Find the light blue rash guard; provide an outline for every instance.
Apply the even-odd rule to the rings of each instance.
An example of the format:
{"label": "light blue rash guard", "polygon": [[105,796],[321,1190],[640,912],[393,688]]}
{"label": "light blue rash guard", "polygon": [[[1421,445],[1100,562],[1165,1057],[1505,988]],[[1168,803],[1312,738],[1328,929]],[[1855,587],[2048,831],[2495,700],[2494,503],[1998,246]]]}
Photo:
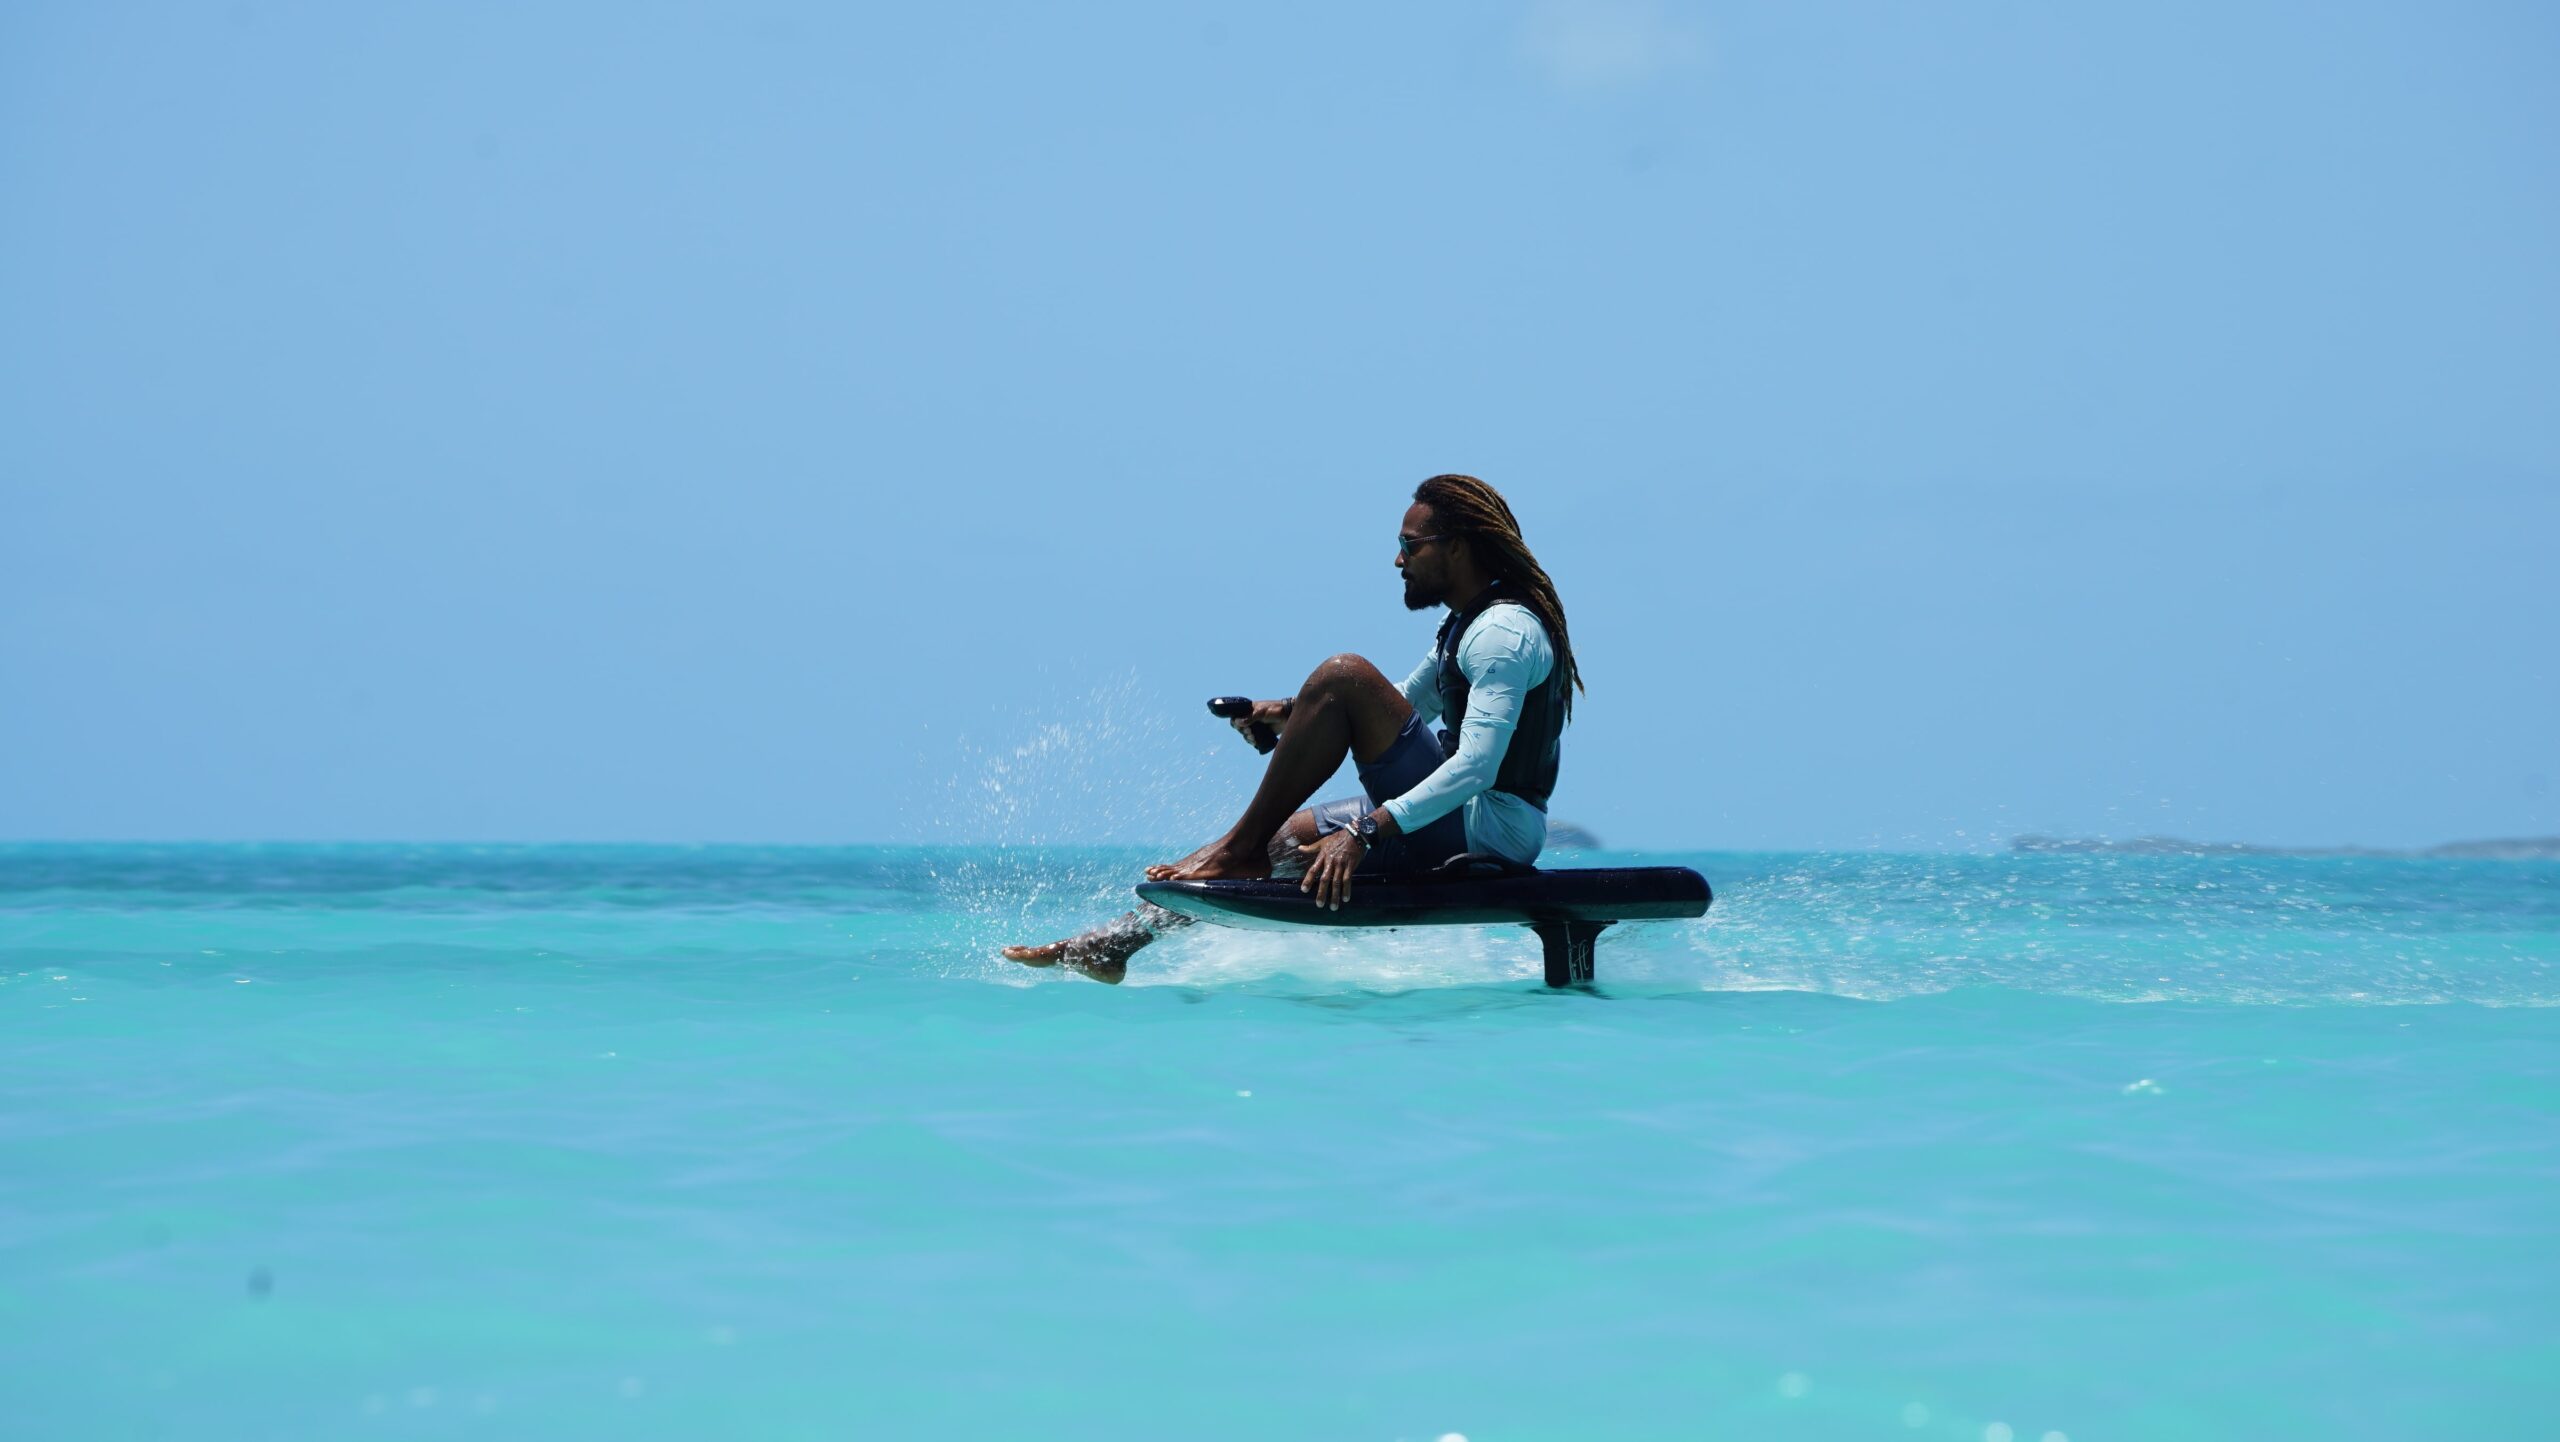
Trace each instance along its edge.
{"label": "light blue rash guard", "polygon": [[[1458,664],[1471,689],[1455,752],[1423,782],[1385,804],[1384,809],[1408,835],[1462,806],[1468,850],[1493,853],[1524,864],[1534,862],[1546,839],[1546,814],[1519,796],[1491,789],[1527,694],[1550,677],[1555,661],[1550,639],[1534,611],[1520,604],[1498,603],[1479,615],[1459,641]],[[1427,723],[1443,720],[1436,680],[1440,656],[1436,647],[1401,685],[1401,692]]]}

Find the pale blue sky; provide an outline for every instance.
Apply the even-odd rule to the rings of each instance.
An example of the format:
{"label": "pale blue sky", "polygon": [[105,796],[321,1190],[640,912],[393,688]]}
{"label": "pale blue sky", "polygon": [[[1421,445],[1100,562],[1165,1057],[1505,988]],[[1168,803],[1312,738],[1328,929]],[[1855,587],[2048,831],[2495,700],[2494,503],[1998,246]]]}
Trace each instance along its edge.
{"label": "pale blue sky", "polygon": [[1537,4],[841,6],[14,4],[0,10],[0,837],[821,840],[1178,837],[1239,797],[1252,767],[1197,710],[1214,691],[1281,692],[1333,650],[1410,665],[1430,624],[1399,609],[1390,538],[1415,480],[1464,468],[1507,490],[1566,599],[1592,688],[1570,738],[1557,815],[1646,846],[1989,845],[2019,830],[2385,844],[2560,831],[2560,565],[2559,11],[2536,5]]}

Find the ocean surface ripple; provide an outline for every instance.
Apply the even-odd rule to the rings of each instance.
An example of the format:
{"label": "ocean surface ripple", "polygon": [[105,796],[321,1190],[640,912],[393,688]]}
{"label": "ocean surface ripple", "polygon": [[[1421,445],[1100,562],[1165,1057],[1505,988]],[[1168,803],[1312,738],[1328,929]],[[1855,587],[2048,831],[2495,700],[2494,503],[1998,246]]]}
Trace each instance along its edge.
{"label": "ocean surface ripple", "polygon": [[1054,936],[1112,915],[1148,852],[1056,847],[807,848],[10,845],[0,861],[0,1437],[225,1436],[1408,1438],[2335,1438],[2538,1434],[2560,1401],[2560,863],[2426,858],[2136,855],[1580,854],[1566,864],[1692,864],[1719,895],[1706,921],[1611,930],[1591,993],[1548,993],[1526,933],[1498,928],[1331,935],[1188,929],[1143,952],[1120,989],[1002,963],[997,943]]}

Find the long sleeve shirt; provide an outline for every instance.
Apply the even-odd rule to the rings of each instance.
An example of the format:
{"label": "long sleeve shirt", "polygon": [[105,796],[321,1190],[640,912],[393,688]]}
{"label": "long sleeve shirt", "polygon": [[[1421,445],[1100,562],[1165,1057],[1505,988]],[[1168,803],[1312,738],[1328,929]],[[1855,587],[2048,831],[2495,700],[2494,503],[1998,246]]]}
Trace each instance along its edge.
{"label": "long sleeve shirt", "polygon": [[[1518,604],[1499,604],[1482,612],[1459,640],[1458,664],[1471,689],[1454,753],[1425,780],[1383,806],[1402,831],[1410,833],[1463,806],[1468,849],[1495,853],[1525,864],[1535,861],[1547,835],[1545,813],[1519,796],[1491,789],[1527,695],[1550,676],[1556,661],[1548,635],[1534,612]],[[1401,685],[1402,693],[1427,722],[1444,720],[1436,681],[1440,659],[1437,646]]]}

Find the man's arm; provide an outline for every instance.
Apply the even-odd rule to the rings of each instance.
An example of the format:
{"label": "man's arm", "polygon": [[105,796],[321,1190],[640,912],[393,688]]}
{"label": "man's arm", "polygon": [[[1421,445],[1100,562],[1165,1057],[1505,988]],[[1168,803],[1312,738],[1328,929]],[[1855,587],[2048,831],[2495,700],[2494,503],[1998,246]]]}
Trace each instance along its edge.
{"label": "man's arm", "polygon": [[1423,781],[1380,809],[1403,832],[1411,833],[1448,814],[1493,785],[1527,694],[1546,679],[1553,667],[1553,654],[1540,625],[1518,608],[1505,606],[1489,611],[1472,626],[1462,643],[1459,664],[1470,685],[1467,710],[1455,753]]}
{"label": "man's arm", "polygon": [[1400,685],[1400,692],[1426,723],[1440,719],[1441,705],[1437,682],[1438,656],[1436,646]]}

